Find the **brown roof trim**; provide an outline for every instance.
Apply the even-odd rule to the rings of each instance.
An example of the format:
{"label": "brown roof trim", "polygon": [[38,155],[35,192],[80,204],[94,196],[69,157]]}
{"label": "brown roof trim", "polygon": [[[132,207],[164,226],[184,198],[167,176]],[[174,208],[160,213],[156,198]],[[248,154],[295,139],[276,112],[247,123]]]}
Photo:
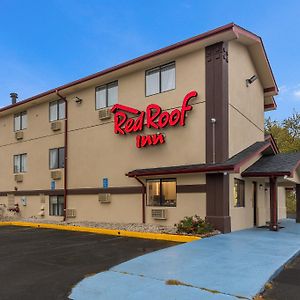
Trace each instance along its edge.
{"label": "brown roof trim", "polygon": [[271,143],[270,141],[270,143],[263,146],[258,150],[255,152],[254,152],[246,158],[242,160],[242,161],[235,165],[234,172],[239,173],[240,171],[240,167],[247,162],[256,156],[260,154],[265,150],[270,147],[271,147],[274,152],[275,152],[273,147]]}
{"label": "brown roof trim", "polygon": [[220,172],[227,172],[234,171],[234,165],[222,166],[209,166],[203,165],[201,168],[201,166],[189,169],[184,169],[182,166],[177,168],[174,167],[173,166],[171,170],[167,169],[167,167],[165,171],[160,169],[161,170],[155,171],[155,170],[147,172],[147,169],[145,169],[145,172],[139,171],[141,172],[137,172],[133,171],[126,174],[126,176],[131,177],[136,177],[151,176],[160,175],[181,174],[199,173]]}
{"label": "brown roof trim", "polygon": [[176,49],[192,43],[197,42],[226,31],[231,30],[236,34],[242,34],[259,42],[262,44],[264,53],[273,77],[275,83],[275,79],[272,70],[265,52],[263,44],[261,38],[247,30],[233,23],[230,23],[225,25],[193,37],[174,44],[160,49],[147,54],[125,62],[104,70],[82,78],[60,86],[56,88],[47,91],[13,104],[4,107],[0,109],[0,112],[19,106],[37,99],[54,93],[87,81],[104,75],[109,73],[143,61],[159,55]]}
{"label": "brown roof trim", "polygon": [[276,154],[280,153],[280,151],[277,144],[275,139],[274,138],[272,134],[269,134],[265,136],[265,140],[269,140],[270,141],[272,146],[273,146],[273,149],[275,153]]}
{"label": "brown roof trim", "polygon": [[264,93],[272,92],[276,92],[276,90],[277,92],[276,87],[268,87],[270,88],[266,88],[264,89]]}
{"label": "brown roof trim", "polygon": [[147,54],[125,62],[104,70],[82,78],[69,83],[47,91],[43,93],[34,96],[11,105],[1,108],[0,111],[1,112],[6,110],[29,102],[39,98],[56,92],[90,80],[120,69],[134,64],[145,60],[181,47],[204,39],[231,29],[235,26],[233,23],[230,23],[225,25],[193,37],[174,44],[160,49]]}
{"label": "brown roof trim", "polygon": [[241,173],[242,177],[274,177],[291,176],[291,172],[263,172],[265,173],[257,172],[247,172],[247,174]]}

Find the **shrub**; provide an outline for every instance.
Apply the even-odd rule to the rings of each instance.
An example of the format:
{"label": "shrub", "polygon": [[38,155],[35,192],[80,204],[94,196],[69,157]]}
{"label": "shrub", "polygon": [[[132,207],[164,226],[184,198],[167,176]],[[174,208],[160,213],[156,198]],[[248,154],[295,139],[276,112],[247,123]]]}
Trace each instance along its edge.
{"label": "shrub", "polygon": [[178,233],[199,234],[205,234],[214,231],[214,228],[209,223],[202,219],[197,215],[194,216],[190,217],[186,217],[177,224],[175,224]]}

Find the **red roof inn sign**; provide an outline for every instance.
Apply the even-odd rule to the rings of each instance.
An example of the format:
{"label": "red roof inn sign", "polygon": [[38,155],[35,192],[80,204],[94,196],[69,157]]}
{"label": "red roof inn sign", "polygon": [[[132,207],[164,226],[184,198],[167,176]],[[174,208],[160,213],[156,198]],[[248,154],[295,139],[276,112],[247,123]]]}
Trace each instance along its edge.
{"label": "red roof inn sign", "polygon": [[[151,128],[158,130],[169,126],[173,127],[179,124],[180,127],[185,125],[186,112],[191,111],[193,107],[187,103],[190,99],[197,96],[197,91],[191,91],[184,97],[181,110],[175,109],[170,112],[164,111],[162,113],[162,108],[156,104],[151,104],[147,106],[146,111],[140,111],[134,108],[118,104],[116,104],[112,107],[111,112],[114,113],[114,133],[124,135],[134,132],[143,132],[144,127]],[[136,135],[136,143],[137,149],[149,145],[163,144],[165,141],[165,137],[163,133],[155,133],[157,134],[143,135]],[[134,117],[128,117],[128,113],[134,115]]]}

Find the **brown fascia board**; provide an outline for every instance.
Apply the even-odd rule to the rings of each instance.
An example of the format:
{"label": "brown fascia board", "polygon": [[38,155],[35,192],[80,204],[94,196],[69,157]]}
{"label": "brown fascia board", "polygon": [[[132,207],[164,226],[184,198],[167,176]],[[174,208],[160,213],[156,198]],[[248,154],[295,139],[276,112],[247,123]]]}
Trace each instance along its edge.
{"label": "brown fascia board", "polygon": [[[76,85],[107,74],[112,72],[132,65],[154,57],[173,50],[205,39],[224,32],[231,30],[235,33],[238,39],[238,34],[243,34],[256,41],[262,43],[261,38],[247,30],[233,23],[229,23],[229,24],[222,26],[204,33],[188,39],[182,41],[147,54],[136,58],[115,66],[93,74],[71,82],[67,84],[58,87],[47,91],[26,99],[10,105],[4,107],[0,109],[0,113],[1,112],[8,110],[40,98],[74,86]],[[269,63],[270,70],[273,75],[271,68]],[[268,62],[266,54],[265,55]]]}
{"label": "brown fascia board", "polygon": [[137,172],[133,171],[126,174],[125,175],[129,177],[136,177],[151,176],[160,175],[181,174],[200,173],[221,172],[230,172],[234,171],[234,165],[229,165],[227,166],[211,166],[200,168],[195,167],[194,169],[181,169],[179,168],[174,170],[170,170],[162,171],[164,170],[159,171],[147,172]]}
{"label": "brown fascia board", "polygon": [[265,138],[265,140],[269,140],[270,141],[272,146],[273,146],[273,149],[275,153],[276,154],[280,153],[280,151],[276,142],[272,134],[268,134]]}
{"label": "brown fascia board", "polygon": [[250,38],[257,41],[262,46],[262,50],[269,69],[272,77],[273,79],[274,85],[273,87],[269,87],[264,89],[264,93],[270,93],[273,95],[277,95],[279,90],[275,78],[272,68],[265,49],[264,44],[261,38],[257,35],[238,25],[234,24],[234,28],[233,29],[237,34],[237,35],[241,34]]}
{"label": "brown fascia board", "polygon": [[291,172],[252,172],[246,173],[248,172],[244,172],[240,175],[242,175],[242,177],[279,177],[286,176],[291,177]]}
{"label": "brown fascia board", "polygon": [[265,150],[270,147],[274,150],[272,145],[271,142],[270,143],[265,145],[266,146],[261,147],[260,149],[253,153],[237,164],[235,165],[234,170],[235,173],[240,173],[240,169],[242,165],[243,165],[252,159],[256,156],[260,154]]}
{"label": "brown fascia board", "polygon": [[277,104],[274,98],[272,97],[273,102],[269,104],[265,104],[264,107],[264,111],[269,111],[278,109],[277,108]]}
{"label": "brown fascia board", "polygon": [[148,176],[163,175],[178,174],[201,173],[214,173],[223,172],[240,173],[240,167],[256,156],[261,153],[269,147],[270,147],[274,150],[271,144],[272,143],[269,143],[250,155],[246,158],[237,164],[233,165],[214,165],[199,167],[197,169],[197,167],[189,169],[181,169],[179,166],[178,169],[168,170],[163,171],[163,170],[154,171],[134,172],[136,171],[129,172],[125,175],[129,177],[139,177]]}

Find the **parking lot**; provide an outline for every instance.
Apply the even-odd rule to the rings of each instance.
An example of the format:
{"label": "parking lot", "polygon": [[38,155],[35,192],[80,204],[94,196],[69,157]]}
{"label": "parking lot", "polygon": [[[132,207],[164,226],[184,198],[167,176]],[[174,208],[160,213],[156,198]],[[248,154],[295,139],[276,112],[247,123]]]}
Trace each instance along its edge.
{"label": "parking lot", "polygon": [[68,295],[74,285],[86,276],[106,270],[115,265],[133,258],[140,255],[177,244],[172,242],[138,239],[78,232],[74,232],[46,229],[35,229],[27,227],[0,226],[0,300],[13,299],[31,300],[38,299],[68,299]]}

